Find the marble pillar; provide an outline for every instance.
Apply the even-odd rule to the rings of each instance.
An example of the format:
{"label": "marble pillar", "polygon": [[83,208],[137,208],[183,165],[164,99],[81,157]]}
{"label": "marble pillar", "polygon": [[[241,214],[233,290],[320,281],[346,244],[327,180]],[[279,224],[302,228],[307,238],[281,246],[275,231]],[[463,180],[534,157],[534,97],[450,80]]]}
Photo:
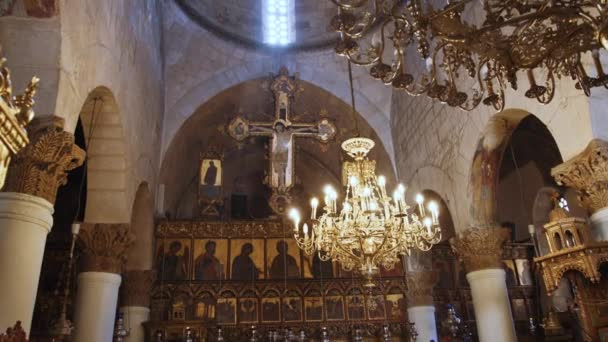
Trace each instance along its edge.
{"label": "marble pillar", "polygon": [[413,323],[418,335],[417,340],[426,342],[431,340],[438,342],[438,337],[435,316],[435,307],[433,301],[433,289],[438,280],[437,273],[433,271],[413,271],[407,273],[406,278],[408,289],[407,293],[408,305],[407,309],[409,321]]}
{"label": "marble pillar", "polygon": [[0,193],[0,274],[4,275],[0,285],[0,332],[21,320],[23,329],[29,334],[47,235],[50,231],[53,223],[52,213],[58,187],[66,183],[67,177],[66,172],[82,164],[84,157],[84,152],[74,144],[74,136],[63,130],[63,120],[55,117],[46,117],[33,120],[27,131],[31,142],[15,156],[7,175],[5,192]]}
{"label": "marble pillar", "polygon": [[597,241],[608,241],[608,142],[598,139],[594,139],[589,144],[582,152],[563,163],[555,167],[551,170],[551,174],[559,185],[565,186],[573,188],[577,191],[580,204],[591,214],[590,218],[594,237]]}
{"label": "marble pillar", "polygon": [[134,239],[129,230],[129,224],[83,224],[78,237],[78,242],[82,250],[81,263],[81,272],[78,277],[78,287],[75,306],[74,323],[75,327],[73,337],[74,341],[101,342],[108,342],[112,341],[119,290],[121,282],[121,273],[125,262],[127,250],[132,244]]}
{"label": "marble pillar", "polygon": [[466,277],[470,285],[476,320],[477,329],[480,342],[517,342],[506,282],[506,275],[502,263],[502,245],[510,238],[510,230],[503,228],[471,228],[451,239],[452,248],[464,264],[467,273]]}
{"label": "marble pillar", "polygon": [[151,288],[155,278],[155,271],[151,270],[128,270],[123,275],[124,280],[121,289],[121,305],[120,310],[123,314],[125,325],[129,331],[129,335],[125,340],[131,342],[143,342],[145,336],[142,323],[149,321],[150,305],[150,298]]}

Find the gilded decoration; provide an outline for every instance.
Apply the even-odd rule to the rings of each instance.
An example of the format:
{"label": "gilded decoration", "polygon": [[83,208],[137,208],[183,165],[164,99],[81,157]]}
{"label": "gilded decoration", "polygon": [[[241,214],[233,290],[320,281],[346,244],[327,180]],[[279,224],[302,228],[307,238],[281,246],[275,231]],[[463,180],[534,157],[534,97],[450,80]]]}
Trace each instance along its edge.
{"label": "gilded decoration", "polygon": [[82,254],[81,259],[83,272],[103,272],[121,274],[127,255],[127,251],[134,242],[134,236],[129,230],[129,224],[83,224],[78,236],[78,243],[82,249]]}
{"label": "gilded decoration", "polygon": [[35,77],[32,78],[25,91],[22,95],[13,96],[10,71],[4,65],[6,60],[0,56],[0,188],[3,187],[11,157],[16,154],[27,145],[29,141],[25,127],[33,119],[34,115],[33,107],[34,103],[33,97],[35,96],[37,86],[39,79]]}
{"label": "gilded decoration", "polygon": [[12,166],[8,174],[6,191],[28,194],[46,199],[51,203],[55,202],[57,190],[59,186],[66,184],[67,180],[67,171],[73,170],[84,162],[85,152],[74,143],[74,136],[63,130],[65,120],[55,116],[34,119],[28,128],[28,133],[32,142],[15,156]]}
{"label": "gilded decoration", "polygon": [[6,329],[6,333],[0,333],[0,342],[26,342],[28,341],[26,335],[26,334],[21,325],[21,322],[18,321],[15,325],[14,327],[10,327]]}
{"label": "gilded decoration", "polygon": [[121,289],[121,305],[125,306],[150,307],[150,294],[154,280],[156,279],[156,271],[152,270],[129,270],[123,273],[123,279]]}
{"label": "gilded decoration", "polygon": [[583,218],[572,217],[555,203],[556,207],[551,213],[550,217],[558,219],[544,225],[544,232],[550,248],[550,253],[533,259],[539,266],[547,291],[551,293],[557,289],[564,274],[569,271],[578,271],[593,283],[599,283],[601,275],[599,269],[601,263],[608,260],[608,242],[601,242],[595,241],[590,237],[588,224]]}
{"label": "gilded decoration", "polygon": [[321,118],[316,122],[296,122],[297,113],[292,113],[294,97],[297,93],[303,90],[296,75],[290,77],[287,68],[282,67],[277,75],[273,75],[264,85],[273,93],[275,106],[274,121],[258,122],[250,121],[240,115],[233,118],[227,125],[226,130],[229,136],[240,143],[249,137],[265,137],[270,139],[268,156],[269,164],[265,182],[272,190],[272,195],[269,201],[271,208],[278,214],[284,214],[291,202],[290,191],[296,183],[295,162],[296,138],[311,138],[325,144],[335,137],[337,129],[334,123],[326,118]]}
{"label": "gilded decoration", "polygon": [[157,223],[156,232],[157,237],[183,237],[206,238],[210,237],[225,238],[243,238],[248,239],[252,237],[261,238],[286,238],[292,236],[292,227],[279,221],[267,220],[262,221],[232,221],[228,222],[220,221],[167,221]]}
{"label": "gilded decoration", "polygon": [[418,271],[414,272],[409,272],[406,274],[408,306],[410,307],[419,306],[433,305],[433,290],[439,279],[436,271]]}
{"label": "gilded decoration", "polygon": [[453,250],[460,260],[463,262],[468,273],[479,270],[494,268],[502,268],[502,261],[503,245],[510,237],[511,233],[509,229],[505,228],[479,228],[475,227],[469,229],[464,232],[459,234],[457,238],[451,238],[450,242]]}
{"label": "gilded decoration", "polygon": [[551,174],[559,185],[575,188],[578,192],[578,199],[583,206],[592,213],[608,206],[608,142],[598,139],[593,139],[583,151],[569,160],[555,167],[551,170]]}

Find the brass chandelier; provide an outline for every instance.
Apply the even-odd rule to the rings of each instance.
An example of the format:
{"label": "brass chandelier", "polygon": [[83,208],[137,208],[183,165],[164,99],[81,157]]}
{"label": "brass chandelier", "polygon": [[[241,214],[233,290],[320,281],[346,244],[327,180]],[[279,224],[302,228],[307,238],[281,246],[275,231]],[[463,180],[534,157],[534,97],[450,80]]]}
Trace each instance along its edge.
{"label": "brass chandelier", "polygon": [[[426,95],[450,106],[470,111],[482,103],[501,111],[505,105],[505,92],[508,88],[525,90],[525,96],[545,104],[553,100],[556,78],[572,78],[576,82],[575,86],[589,96],[592,87],[608,87],[608,78],[601,66],[599,49],[608,47],[608,0],[450,0],[441,8],[434,8],[430,1],[412,0],[331,0],[338,8],[338,12],[329,25],[342,36],[335,50],[340,55],[346,56],[352,63],[368,67],[372,77],[412,95]],[[583,61],[589,59],[593,64],[593,72],[588,74]],[[472,23],[462,17],[483,18],[477,23]],[[519,70],[526,74],[527,82],[518,79]],[[436,5],[443,1],[431,1]]]}
{"label": "brass chandelier", "polygon": [[371,280],[379,272],[379,265],[389,270],[393,268],[399,259],[399,255],[408,254],[415,248],[426,251],[441,240],[441,230],[438,223],[438,205],[434,202],[428,203],[428,213],[426,212],[422,195],[417,195],[418,213],[411,212],[405,201],[405,186],[399,185],[390,198],[386,191],[386,178],[375,174],[376,161],[367,159],[367,154],[374,146],[374,141],[366,138],[355,137],[342,142],[342,149],[355,160],[347,164],[345,168],[348,181],[341,206],[338,206],[338,193],[329,185],[324,188],[324,206],[319,216],[319,199],[311,198],[311,218],[301,226],[302,218],[297,209],[290,209],[289,216],[294,224],[294,237],[299,247],[309,256],[317,253],[321,261],[333,260],[338,262],[345,271],[358,270],[366,279]]}

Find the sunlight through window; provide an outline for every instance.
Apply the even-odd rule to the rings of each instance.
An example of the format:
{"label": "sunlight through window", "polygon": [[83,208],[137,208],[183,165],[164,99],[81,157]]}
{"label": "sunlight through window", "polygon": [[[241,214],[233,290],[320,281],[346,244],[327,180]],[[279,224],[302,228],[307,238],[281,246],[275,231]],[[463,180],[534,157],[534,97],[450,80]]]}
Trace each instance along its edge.
{"label": "sunlight through window", "polygon": [[263,25],[264,39],[265,43],[272,45],[285,46],[295,41],[295,21],[294,14],[295,10],[294,5],[294,0],[263,0]]}

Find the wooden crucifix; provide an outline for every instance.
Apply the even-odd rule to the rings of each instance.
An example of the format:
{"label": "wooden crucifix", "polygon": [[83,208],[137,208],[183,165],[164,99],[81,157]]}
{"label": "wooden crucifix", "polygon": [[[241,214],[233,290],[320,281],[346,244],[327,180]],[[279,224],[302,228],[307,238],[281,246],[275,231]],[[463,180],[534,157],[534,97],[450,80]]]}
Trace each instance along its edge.
{"label": "wooden crucifix", "polygon": [[294,137],[301,137],[314,138],[325,144],[335,136],[337,130],[334,124],[325,118],[315,123],[300,123],[291,121],[292,100],[299,89],[297,77],[290,77],[287,68],[283,67],[277,76],[273,77],[270,87],[275,99],[275,120],[271,122],[251,122],[240,116],[235,117],[228,125],[227,131],[231,137],[238,141],[242,141],[250,136],[262,136],[270,138],[269,159],[270,163],[268,175],[266,181],[267,185],[273,189],[273,198],[271,198],[271,207],[278,213],[283,213],[286,208],[280,201],[289,201],[288,192],[295,183],[294,152]]}

